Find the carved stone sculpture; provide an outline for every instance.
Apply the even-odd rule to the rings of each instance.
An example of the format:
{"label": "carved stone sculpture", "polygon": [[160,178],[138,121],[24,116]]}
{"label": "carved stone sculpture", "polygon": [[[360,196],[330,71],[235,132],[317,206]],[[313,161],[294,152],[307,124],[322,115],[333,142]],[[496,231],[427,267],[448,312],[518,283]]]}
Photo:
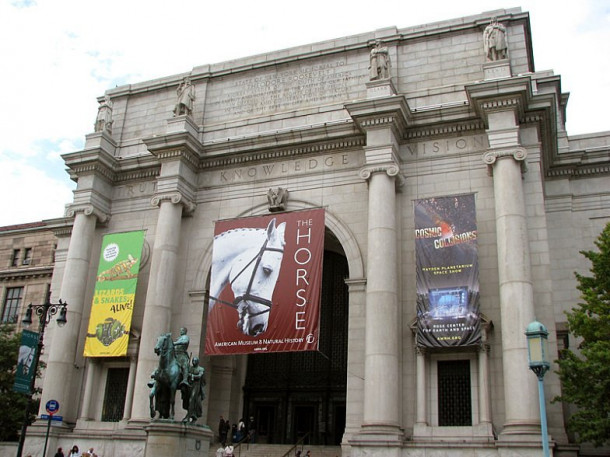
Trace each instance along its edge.
{"label": "carved stone sculpture", "polygon": [[179,86],[177,90],[177,102],[173,111],[174,117],[182,115],[192,115],[193,105],[195,97],[193,85],[188,77],[185,77],[183,81]]}
{"label": "carved stone sculpture", "polygon": [[495,61],[505,59],[507,58],[507,48],[506,29],[502,24],[498,23],[497,18],[493,17],[489,25],[485,28],[483,36],[484,46],[487,61]]}
{"label": "carved stone sculpture", "polygon": [[390,78],[390,66],[391,64],[388,49],[387,47],[383,46],[379,40],[377,40],[374,47],[370,53],[370,64],[369,68],[371,81],[376,80],[386,79]]}
{"label": "carved stone sculpture", "polygon": [[270,188],[267,193],[267,197],[269,205],[269,211],[272,212],[285,211],[288,195],[288,190],[280,187],[276,189]]}
{"label": "carved stone sculpture", "polygon": [[113,121],[112,118],[112,110],[113,104],[109,97],[106,95],[104,99],[100,104],[98,108],[98,112],[95,124],[94,125],[94,131],[97,132],[106,131],[111,134],[111,129]]}

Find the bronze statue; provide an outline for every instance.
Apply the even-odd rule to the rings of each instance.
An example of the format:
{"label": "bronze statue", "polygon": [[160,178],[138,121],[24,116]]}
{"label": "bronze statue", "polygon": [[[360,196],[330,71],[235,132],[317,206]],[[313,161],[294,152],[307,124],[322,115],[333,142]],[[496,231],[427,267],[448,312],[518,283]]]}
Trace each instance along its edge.
{"label": "bronze statue", "polygon": [[[175,413],[175,395],[177,390],[181,390],[183,399],[188,396],[188,384],[184,386],[180,384],[182,377],[182,369],[176,355],[175,346],[170,333],[166,333],[159,336],[154,351],[159,357],[159,364],[151,376],[152,380],[147,385],[152,388],[149,395],[151,419],[155,417],[158,411],[160,418],[173,420]],[[187,377],[188,375],[188,357],[187,359]]]}
{"label": "bronze statue", "polygon": [[182,376],[180,385],[188,385],[189,365],[189,356],[187,351],[190,341],[186,328],[182,327],[180,330],[180,335],[176,341],[174,341],[174,347],[176,358],[180,367]]}
{"label": "bronze statue", "polygon": [[182,405],[187,409],[187,414],[183,420],[183,422],[195,422],[198,418],[202,416],[202,404],[205,397],[205,387],[206,383],[205,374],[205,369],[199,365],[199,357],[193,357],[192,364],[189,371],[189,384],[190,384],[188,396],[183,403],[187,403]]}

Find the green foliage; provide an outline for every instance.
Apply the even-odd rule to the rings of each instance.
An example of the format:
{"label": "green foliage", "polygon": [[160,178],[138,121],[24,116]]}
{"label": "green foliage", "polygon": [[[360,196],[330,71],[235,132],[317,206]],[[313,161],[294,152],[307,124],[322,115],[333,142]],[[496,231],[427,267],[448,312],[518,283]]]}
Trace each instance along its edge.
{"label": "green foliage", "polygon": [[[0,412],[0,441],[17,441],[23,423],[25,411],[28,402],[28,398],[25,394],[14,392],[13,387],[15,376],[19,348],[21,340],[21,333],[15,333],[13,325],[0,325]],[[33,421],[38,410],[39,399],[30,407],[30,423]]]}
{"label": "green foliage", "polygon": [[600,446],[610,441],[610,224],[608,224],[595,242],[599,251],[582,251],[581,254],[591,261],[591,276],[575,274],[583,302],[574,307],[567,315],[569,329],[573,335],[582,339],[578,346],[579,355],[569,350],[562,352],[562,358],[557,361],[559,368],[558,373],[562,383],[562,395],[556,399],[577,405],[578,409],[569,419],[568,428],[577,433],[579,442],[591,442],[596,446]]}

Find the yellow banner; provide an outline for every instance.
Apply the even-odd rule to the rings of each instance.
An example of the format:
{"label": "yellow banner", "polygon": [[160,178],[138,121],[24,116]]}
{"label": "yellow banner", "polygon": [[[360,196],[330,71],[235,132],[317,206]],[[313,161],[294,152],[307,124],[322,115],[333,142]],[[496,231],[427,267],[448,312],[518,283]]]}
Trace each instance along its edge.
{"label": "yellow banner", "polygon": [[134,303],[142,249],[144,237],[144,231],[135,231],[122,233],[106,235],[103,240],[87,335],[84,350],[84,357],[113,357],[126,355]]}

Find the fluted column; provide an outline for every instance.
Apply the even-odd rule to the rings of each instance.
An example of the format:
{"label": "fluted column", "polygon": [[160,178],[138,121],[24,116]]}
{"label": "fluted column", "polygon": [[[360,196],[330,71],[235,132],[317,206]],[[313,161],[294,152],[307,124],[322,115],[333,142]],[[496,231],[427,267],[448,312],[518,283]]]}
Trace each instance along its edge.
{"label": "fluted column", "polygon": [[180,193],[173,193],[153,197],[152,203],[160,206],[151,258],[150,274],[146,298],[137,367],[133,404],[131,414],[131,420],[140,421],[150,421],[149,404],[147,383],[152,372],[158,364],[158,358],[154,351],[157,336],[170,330],[171,312],[175,289],[175,277],[181,228],[181,222],[184,200]]}
{"label": "fluted column", "polygon": [[490,147],[483,160],[490,168],[493,174],[501,313],[502,347],[505,406],[505,422],[502,435],[520,434],[522,439],[525,435],[539,433],[539,415],[537,411],[537,395],[535,379],[528,370],[527,344],[524,332],[529,322],[534,320],[533,288],[525,203],[525,195],[522,176],[525,167],[526,151],[519,144],[519,132],[515,114],[512,110],[492,112],[488,115],[489,128],[487,131]]}
{"label": "fluted column", "polygon": [[397,166],[391,165],[364,169],[360,175],[369,180],[367,274],[365,333],[365,369],[363,433],[383,436],[385,440],[397,440],[400,434],[399,409],[399,339],[398,328],[399,316],[397,294],[398,287],[397,268],[397,255],[395,178],[399,170]]}
{"label": "fluted column", "polygon": [[[88,278],[94,234],[97,219],[105,221],[107,216],[97,211],[90,204],[78,207],[74,207],[69,210],[69,215],[75,216],[59,294],[53,294],[67,303],[67,322],[64,327],[53,332],[52,345],[48,346],[49,354],[44,380],[42,396],[40,406],[43,413],[46,402],[51,399],[57,400],[60,404],[61,411],[65,421],[74,422],[78,416],[76,410],[78,398],[74,394],[72,382],[75,372],[75,361],[80,327],[82,322],[86,288]],[[50,325],[56,325],[52,321]]]}

